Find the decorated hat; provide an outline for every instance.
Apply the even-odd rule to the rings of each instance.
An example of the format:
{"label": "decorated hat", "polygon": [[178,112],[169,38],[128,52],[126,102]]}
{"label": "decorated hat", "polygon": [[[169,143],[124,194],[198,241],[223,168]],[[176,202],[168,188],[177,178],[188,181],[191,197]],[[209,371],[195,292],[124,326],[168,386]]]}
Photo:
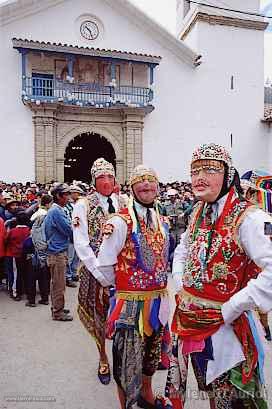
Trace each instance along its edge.
{"label": "decorated hat", "polygon": [[93,182],[95,181],[95,179],[102,175],[109,174],[107,175],[111,175],[115,177],[115,171],[113,166],[111,163],[107,161],[103,158],[99,158],[94,162],[92,167],[91,170],[91,174]]}
{"label": "decorated hat", "polygon": [[271,214],[272,214],[272,176],[269,172],[262,170],[258,170],[254,169],[247,172],[241,177],[242,186],[247,189],[255,190],[257,193],[257,200],[260,207],[264,210]]}
{"label": "decorated hat", "polygon": [[246,189],[258,190],[257,186],[256,185],[256,184],[249,180],[243,179],[241,179],[241,185],[243,189],[248,190]]}
{"label": "decorated hat", "polygon": [[139,165],[135,167],[131,174],[130,179],[130,184],[131,186],[138,182],[142,182],[145,179],[147,179],[151,181],[159,182],[158,177],[155,171],[151,168],[144,165]]}
{"label": "decorated hat", "polygon": [[228,168],[228,186],[230,186],[233,180],[235,173],[235,169],[232,162],[232,158],[229,152],[224,146],[213,143],[204,144],[194,150],[192,157],[192,163],[201,160],[213,160],[220,161],[226,164]]}

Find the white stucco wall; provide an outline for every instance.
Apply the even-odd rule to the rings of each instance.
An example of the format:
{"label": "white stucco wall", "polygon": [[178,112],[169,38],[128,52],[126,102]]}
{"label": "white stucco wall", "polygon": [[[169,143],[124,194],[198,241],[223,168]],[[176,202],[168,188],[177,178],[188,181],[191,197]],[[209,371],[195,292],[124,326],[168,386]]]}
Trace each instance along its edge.
{"label": "white stucco wall", "polygon": [[[12,23],[2,28],[4,65],[0,63],[0,85],[6,90],[0,96],[2,135],[1,147],[4,152],[12,152],[12,163],[8,155],[3,155],[0,164],[0,179],[13,180],[26,180],[34,178],[34,157],[32,116],[30,110],[23,105],[20,98],[21,86],[20,57],[17,51],[12,49],[11,38],[14,37],[87,46],[86,41],[79,41],[78,31],[75,22],[81,14],[91,13],[101,19],[105,29],[103,40],[91,44],[95,47],[115,49],[159,55],[163,57],[160,66],[155,72],[155,111],[146,117],[144,133],[144,161],[155,168],[163,181],[189,178],[189,166],[192,150],[201,142],[214,141],[228,145],[230,132],[234,135],[234,156],[241,170],[255,166],[268,165],[266,139],[262,132],[259,120],[262,115],[262,99],[263,83],[261,84],[263,69],[262,33],[246,32],[239,42],[239,35],[232,34],[231,28],[204,25],[201,31],[201,49],[197,50],[204,55],[203,64],[197,68],[193,68],[173,55],[171,51],[163,47],[147,32],[140,22],[134,22],[119,14],[102,0],[77,0],[77,8],[71,0],[37,14]],[[230,92],[229,87],[231,74],[235,76],[236,91]]]}
{"label": "white stucco wall", "polygon": [[253,18],[257,20],[263,20],[254,15],[254,17],[246,14],[234,12],[236,11],[240,11],[248,13],[260,13],[260,0],[230,0],[222,2],[199,2],[201,3],[214,5],[220,8],[212,7],[207,7],[203,5],[199,5],[192,3],[190,4],[190,8],[188,13],[184,17],[184,0],[179,1],[177,0],[177,6],[176,29],[177,37],[181,39],[181,34],[185,31],[188,26],[198,12],[214,15],[221,15],[238,19],[249,19]]}
{"label": "white stucco wall", "polygon": [[[223,26],[214,26],[199,22],[199,43],[204,62],[197,72],[202,76],[199,82],[199,104],[204,106],[207,101],[206,95],[210,96],[205,107],[206,113],[205,125],[203,136],[210,140],[218,138],[228,146],[230,146],[230,134],[233,134],[233,157],[238,168],[242,171],[257,167],[263,167],[272,171],[269,162],[267,151],[269,140],[264,134],[261,122],[264,111],[263,63],[264,59],[263,32]],[[234,89],[231,91],[231,79],[232,75]],[[205,81],[205,78],[210,78],[210,81]]]}

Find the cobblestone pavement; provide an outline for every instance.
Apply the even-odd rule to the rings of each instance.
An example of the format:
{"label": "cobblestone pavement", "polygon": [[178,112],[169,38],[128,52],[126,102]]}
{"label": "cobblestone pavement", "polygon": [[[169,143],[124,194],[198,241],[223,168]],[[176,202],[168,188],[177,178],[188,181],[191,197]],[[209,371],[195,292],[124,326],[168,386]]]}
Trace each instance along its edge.
{"label": "cobblestone pavement", "polygon": [[[71,309],[74,316],[74,321],[65,323],[51,321],[48,306],[39,305],[35,308],[25,308],[25,301],[17,302],[12,301],[4,291],[0,291],[0,409],[119,409],[114,382],[107,386],[101,385],[96,376],[98,360],[95,345],[79,321],[76,312],[76,305],[77,289],[68,288],[66,293],[67,307]],[[272,345],[267,344],[268,351],[266,369],[269,399],[271,404],[272,388],[272,373],[271,369]],[[154,387],[157,392],[164,390],[166,371],[156,373]],[[194,399],[186,404],[187,409],[204,409],[209,407],[208,402]],[[196,390],[192,375],[190,381],[190,390]],[[111,346],[108,342],[109,355]]]}

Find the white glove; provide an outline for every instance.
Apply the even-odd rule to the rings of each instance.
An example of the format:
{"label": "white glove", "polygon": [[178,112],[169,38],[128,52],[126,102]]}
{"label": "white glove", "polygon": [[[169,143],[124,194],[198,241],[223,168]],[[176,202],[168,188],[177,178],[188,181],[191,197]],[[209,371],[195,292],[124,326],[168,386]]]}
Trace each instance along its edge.
{"label": "white glove", "polygon": [[228,325],[232,324],[232,322],[236,320],[242,313],[241,311],[235,308],[231,300],[229,300],[222,305],[221,310],[224,321],[225,324]]}
{"label": "white glove", "polygon": [[113,284],[109,281],[107,279],[101,272],[97,267],[90,273],[96,278],[94,279],[98,280],[100,284],[104,287],[108,287],[112,285]]}

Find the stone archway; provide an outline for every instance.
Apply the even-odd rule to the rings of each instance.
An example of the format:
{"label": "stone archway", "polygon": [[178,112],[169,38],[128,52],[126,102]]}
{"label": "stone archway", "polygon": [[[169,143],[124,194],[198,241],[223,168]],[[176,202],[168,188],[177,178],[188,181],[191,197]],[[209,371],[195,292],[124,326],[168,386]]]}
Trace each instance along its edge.
{"label": "stone archway", "polygon": [[72,107],[55,104],[46,104],[43,106],[38,106],[33,103],[29,103],[33,113],[34,130],[35,152],[35,173],[37,182],[42,183],[47,183],[53,180],[63,182],[64,177],[65,154],[68,144],[79,135],[85,133],[92,133],[97,134],[104,138],[110,143],[114,150],[115,154],[116,176],[119,183],[124,183],[129,177],[134,167],[142,162],[143,152],[143,135],[144,117],[146,113],[144,109],[135,108],[123,109],[92,110],[85,108]]}
{"label": "stone archway", "polygon": [[[65,160],[65,156],[67,148],[72,141],[76,139],[80,135],[86,134],[93,135],[98,135],[106,141],[111,145],[114,151],[115,155],[115,162],[116,176],[118,181],[122,183],[124,180],[125,169],[123,148],[122,135],[119,137],[106,127],[102,126],[91,125],[89,126],[79,126],[69,130],[66,134],[58,138],[56,163],[57,167],[56,172],[57,176],[57,180],[61,181],[65,181],[65,174],[64,170]],[[85,164],[88,166],[90,164]]]}
{"label": "stone archway", "polygon": [[95,160],[101,157],[112,163],[116,171],[116,155],[112,145],[102,136],[97,133],[86,133],[80,134],[69,143],[66,149],[64,167],[64,180],[69,183],[73,183],[73,180],[78,180],[89,183],[91,179],[91,168]]}

